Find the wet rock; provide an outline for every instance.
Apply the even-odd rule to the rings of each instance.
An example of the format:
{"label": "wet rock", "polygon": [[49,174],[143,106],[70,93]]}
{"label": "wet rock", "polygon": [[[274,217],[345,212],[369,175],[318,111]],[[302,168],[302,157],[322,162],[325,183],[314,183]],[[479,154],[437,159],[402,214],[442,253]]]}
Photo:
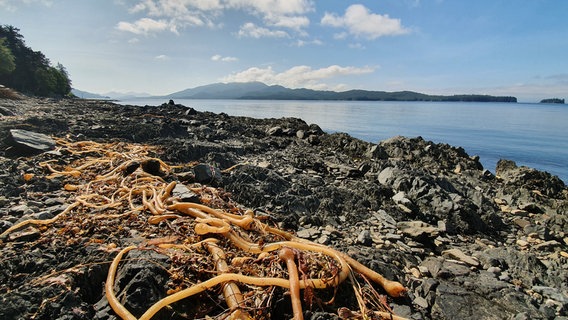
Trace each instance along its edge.
{"label": "wet rock", "polygon": [[190,189],[185,185],[181,183],[177,183],[172,191],[172,196],[175,198],[179,199],[179,201],[186,202],[190,202],[199,203],[199,196]]}
{"label": "wet rock", "polygon": [[161,165],[159,161],[155,159],[149,159],[142,161],[140,165],[143,171],[152,175],[158,176],[162,176],[165,174],[161,169]]}
{"label": "wet rock", "polygon": [[[127,309],[134,315],[138,317],[142,315],[148,307],[148,301],[157,301],[166,296],[166,285],[168,278],[166,261],[167,257],[159,254],[153,251],[140,251],[134,250],[129,252],[128,256],[129,260],[118,272],[116,277],[114,289],[116,295]],[[104,317],[104,315],[113,314],[107,301],[104,297],[96,305],[98,317]],[[162,318],[159,312],[156,318]],[[151,260],[154,263],[146,263]]]}
{"label": "wet rock", "polygon": [[200,183],[214,185],[212,186],[217,186],[222,184],[222,180],[221,171],[217,168],[213,166],[206,164],[201,163],[193,167],[194,177],[195,177],[195,181]]}
{"label": "wet rock", "polygon": [[10,136],[9,136],[13,149],[11,152],[13,154],[28,155],[35,154],[55,149],[55,141],[50,137],[46,135],[39,133],[25,130],[17,129],[11,129],[9,132]]}

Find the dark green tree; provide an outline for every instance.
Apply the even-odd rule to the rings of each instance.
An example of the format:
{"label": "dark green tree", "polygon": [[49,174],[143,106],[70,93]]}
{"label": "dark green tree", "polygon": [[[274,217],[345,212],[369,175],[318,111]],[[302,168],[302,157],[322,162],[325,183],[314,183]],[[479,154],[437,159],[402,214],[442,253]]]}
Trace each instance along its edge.
{"label": "dark green tree", "polygon": [[10,49],[4,44],[5,40],[4,38],[0,38],[0,74],[8,74],[14,71],[15,67],[16,67],[15,63],[15,59]]}
{"label": "dark green tree", "polygon": [[61,64],[53,67],[43,53],[39,51],[35,51],[26,46],[23,36],[19,33],[19,29],[12,26],[5,25],[0,27],[0,39],[3,39],[5,47],[9,49],[13,56],[15,67],[11,73],[0,73],[0,83],[22,92],[43,96],[64,96],[68,95],[71,89],[71,82],[67,72]]}

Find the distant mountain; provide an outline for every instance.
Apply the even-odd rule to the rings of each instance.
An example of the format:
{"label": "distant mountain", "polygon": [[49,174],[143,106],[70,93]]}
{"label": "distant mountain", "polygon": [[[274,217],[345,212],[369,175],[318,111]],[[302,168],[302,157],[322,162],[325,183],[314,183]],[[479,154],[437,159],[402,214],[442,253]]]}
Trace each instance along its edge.
{"label": "distant mountain", "polygon": [[72,93],[79,98],[87,99],[114,100],[122,100],[138,98],[143,98],[152,97],[152,95],[146,93],[132,92],[119,92],[113,91],[101,94],[93,93],[73,88],[72,87],[71,92]]}
{"label": "distant mountain", "polygon": [[106,100],[111,99],[111,97],[98,94],[80,90],[73,88],[72,87],[71,92],[72,94],[79,98],[84,99],[95,99]]}
{"label": "distant mountain", "polygon": [[450,96],[434,95],[430,95],[409,91],[388,92],[384,91],[352,90],[340,92],[316,90],[302,88],[298,89],[292,89],[277,85],[269,86],[260,82],[249,82],[245,83],[217,83],[184,90],[163,97],[165,98],[178,99],[247,99],[270,100],[342,100],[365,101],[460,101],[483,102],[517,102],[516,97],[504,96],[476,95],[454,95]]}
{"label": "distant mountain", "polygon": [[144,98],[153,96],[147,93],[133,92],[121,92],[111,91],[103,94],[113,99],[117,100],[121,100],[137,98]]}
{"label": "distant mountain", "polygon": [[252,92],[260,92],[270,87],[265,84],[260,82],[248,82],[246,83],[218,83],[206,85],[173,93],[166,96],[167,98],[200,99],[238,99],[251,93]]}

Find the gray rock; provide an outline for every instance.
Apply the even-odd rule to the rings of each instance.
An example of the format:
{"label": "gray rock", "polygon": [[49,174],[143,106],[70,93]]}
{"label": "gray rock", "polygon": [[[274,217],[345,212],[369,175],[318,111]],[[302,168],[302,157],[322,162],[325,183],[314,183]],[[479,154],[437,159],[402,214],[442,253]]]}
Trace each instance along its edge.
{"label": "gray rock", "polygon": [[298,231],[296,234],[298,237],[306,239],[314,239],[318,236],[320,235],[320,231],[318,229],[312,228],[306,228],[308,229],[303,229]]}
{"label": "gray rock", "polygon": [[269,136],[278,136],[283,134],[283,130],[280,126],[277,126],[269,128],[266,132]]}
{"label": "gray rock", "polygon": [[421,308],[425,309],[429,307],[428,301],[424,298],[419,296],[417,296],[413,301],[414,304]]}
{"label": "gray rock", "polygon": [[357,238],[357,242],[366,246],[368,246],[372,245],[373,241],[371,237],[371,232],[368,230],[364,230],[360,232]]}
{"label": "gray rock", "polygon": [[563,304],[564,304],[568,305],[568,297],[566,293],[564,293],[558,289],[553,287],[545,286],[533,286],[531,289],[536,292],[546,297],[554,300]]}
{"label": "gray rock", "polygon": [[50,137],[43,134],[25,130],[17,129],[12,129],[9,131],[11,140],[13,146],[17,149],[23,154],[30,154],[39,153],[47,151],[54,150],[56,145],[55,141]]}
{"label": "gray rock", "polygon": [[195,176],[195,180],[200,183],[214,185],[222,185],[222,180],[221,171],[217,168],[213,166],[206,164],[201,163],[193,167],[194,174]]}
{"label": "gray rock", "polygon": [[468,264],[472,266],[477,267],[480,265],[479,261],[475,258],[468,255],[467,255],[460,250],[456,248],[452,249],[451,249],[443,251],[442,254],[443,256],[458,260]]}
{"label": "gray rock", "polygon": [[405,221],[397,223],[397,226],[402,233],[415,239],[434,238],[438,235],[439,231],[437,228],[424,222],[420,221]]}
{"label": "gray rock", "polygon": [[173,190],[172,191],[172,196],[179,199],[180,201],[185,202],[192,202],[199,203],[199,196],[187,187],[185,184],[181,183],[177,183]]}

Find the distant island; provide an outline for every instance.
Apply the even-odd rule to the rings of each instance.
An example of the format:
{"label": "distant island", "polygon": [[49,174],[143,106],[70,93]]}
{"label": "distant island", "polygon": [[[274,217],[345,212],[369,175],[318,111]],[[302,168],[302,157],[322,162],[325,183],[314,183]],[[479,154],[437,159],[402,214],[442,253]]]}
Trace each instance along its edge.
{"label": "distant island", "polygon": [[240,99],[263,100],[333,100],[356,101],[437,101],[460,102],[517,102],[516,97],[508,96],[497,96],[472,94],[452,95],[448,96],[442,95],[431,95],[410,91],[387,92],[383,91],[351,90],[340,92],[316,90],[302,88],[300,89],[292,89],[277,85],[267,85],[261,82],[249,82],[245,83],[217,83],[184,90],[161,97],[172,99]]}
{"label": "distant island", "polygon": [[551,98],[549,99],[544,99],[539,102],[541,103],[545,103],[560,104],[564,104],[565,102],[565,100],[564,99],[556,98]]}

